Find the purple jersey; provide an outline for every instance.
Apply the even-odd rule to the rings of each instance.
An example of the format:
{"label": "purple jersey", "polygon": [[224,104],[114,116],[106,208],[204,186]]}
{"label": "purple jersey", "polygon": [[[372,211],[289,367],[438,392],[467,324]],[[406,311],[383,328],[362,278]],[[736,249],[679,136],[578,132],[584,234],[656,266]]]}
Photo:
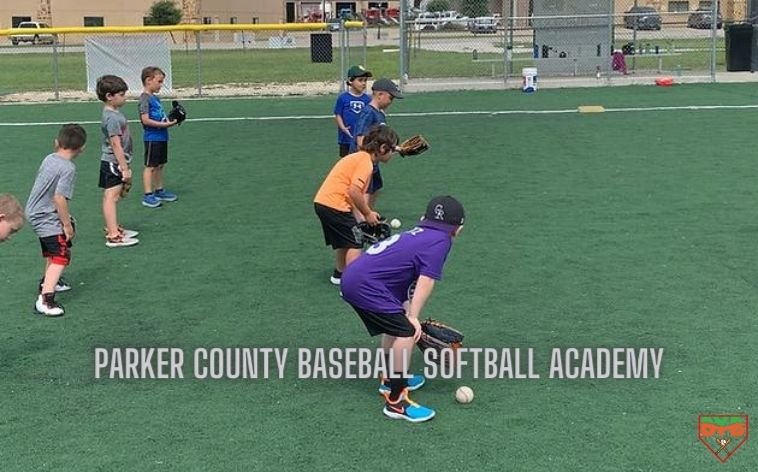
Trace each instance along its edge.
{"label": "purple jersey", "polygon": [[377,313],[404,313],[403,302],[408,301],[408,290],[421,274],[436,280],[441,279],[443,267],[452,245],[451,233],[454,228],[449,225],[423,221],[416,227],[375,244],[348,266],[342,275],[340,289],[344,300],[359,308]]}
{"label": "purple jersey", "polygon": [[[356,96],[346,91],[339,95],[334,108],[334,114],[341,116],[344,124],[352,133],[355,129],[355,125],[359,115],[363,108],[370,103],[371,97],[365,93],[358,96]],[[340,129],[338,132],[338,144],[351,144],[353,138],[345,133]]]}

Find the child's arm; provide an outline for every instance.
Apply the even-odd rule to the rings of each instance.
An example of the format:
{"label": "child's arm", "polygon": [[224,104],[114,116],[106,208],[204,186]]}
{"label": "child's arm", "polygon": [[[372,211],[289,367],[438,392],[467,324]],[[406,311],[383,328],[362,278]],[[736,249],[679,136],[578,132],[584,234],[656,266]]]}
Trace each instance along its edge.
{"label": "child's arm", "polygon": [[365,217],[367,223],[371,225],[375,225],[379,223],[379,215],[369,207],[363,192],[357,185],[349,185],[347,192],[348,196],[356,209]]}
{"label": "child's arm", "polygon": [[71,216],[69,211],[67,198],[61,194],[56,193],[53,197],[53,202],[60,220],[63,226],[64,233],[68,241],[72,240],[74,236],[74,231],[73,226],[71,223]]}
{"label": "child's arm", "polygon": [[335,118],[338,128],[352,138],[352,135],[349,129],[344,123],[343,119],[342,118],[339,114],[335,114]]}
{"label": "child's arm", "polygon": [[146,126],[157,128],[168,128],[175,125],[177,122],[177,120],[163,121],[157,121],[150,118],[148,113],[141,113],[140,116],[141,123]]}
{"label": "child's arm", "polygon": [[118,163],[119,169],[122,174],[122,178],[124,181],[131,180],[131,170],[126,159],[124,151],[122,145],[121,140],[121,136],[117,135],[110,137],[110,143],[115,157]]}

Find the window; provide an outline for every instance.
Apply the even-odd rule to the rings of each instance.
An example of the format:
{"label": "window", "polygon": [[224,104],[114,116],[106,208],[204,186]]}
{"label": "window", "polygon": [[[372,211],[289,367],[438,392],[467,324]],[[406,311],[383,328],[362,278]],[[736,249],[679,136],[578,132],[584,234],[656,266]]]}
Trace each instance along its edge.
{"label": "window", "polygon": [[238,19],[235,15],[235,17],[230,17],[230,19],[229,23],[232,24],[236,24],[238,23]]}
{"label": "window", "polygon": [[100,27],[104,26],[104,17],[93,17],[85,16],[83,19],[83,25],[86,27]]}
{"label": "window", "polygon": [[203,17],[203,24],[208,25],[212,24],[212,18],[210,17]]}
{"label": "window", "polygon": [[689,0],[669,0],[668,5],[668,12],[685,12],[689,11]]}
{"label": "window", "polygon": [[31,17],[27,16],[12,16],[12,20],[11,24],[12,28],[17,28],[21,22],[29,22],[32,20]]}
{"label": "window", "polygon": [[259,22],[259,17],[253,17],[252,19],[252,23],[254,24],[258,24]]}

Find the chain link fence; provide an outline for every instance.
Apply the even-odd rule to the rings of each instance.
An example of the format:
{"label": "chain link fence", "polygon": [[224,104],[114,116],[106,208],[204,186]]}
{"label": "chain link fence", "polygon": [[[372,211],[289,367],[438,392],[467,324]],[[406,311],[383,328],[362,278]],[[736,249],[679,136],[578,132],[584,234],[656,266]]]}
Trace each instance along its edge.
{"label": "chain link fence", "polygon": [[[344,85],[344,75],[351,64],[364,64],[368,61],[367,32],[365,27],[348,27],[342,22],[334,22],[319,30],[273,30],[253,31],[213,30],[197,32],[103,33],[84,35],[79,33],[50,35],[50,41],[19,41],[22,37],[11,35],[0,40],[7,42],[0,47],[0,101],[92,99],[92,71],[134,75],[138,84],[141,66],[158,65],[171,70],[170,90],[165,91],[177,96],[294,95],[328,91],[338,92]],[[90,44],[108,43],[109,48],[94,55],[87,51]],[[165,66],[164,51],[156,45],[167,44],[170,67]],[[146,46],[143,41],[150,41],[152,45]],[[134,66],[126,68],[126,61]],[[95,61],[103,62],[99,68]]]}

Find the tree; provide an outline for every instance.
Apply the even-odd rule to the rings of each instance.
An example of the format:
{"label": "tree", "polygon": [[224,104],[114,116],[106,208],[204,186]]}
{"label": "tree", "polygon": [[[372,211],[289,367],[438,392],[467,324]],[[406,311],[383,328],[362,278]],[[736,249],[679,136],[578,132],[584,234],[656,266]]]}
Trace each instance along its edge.
{"label": "tree", "polygon": [[486,0],[461,0],[461,13],[465,16],[472,18],[486,16],[490,15],[488,7],[488,4]]}
{"label": "tree", "polygon": [[171,25],[180,24],[182,17],[182,12],[176,5],[173,0],[158,0],[151,6],[145,21],[145,25]]}
{"label": "tree", "polygon": [[450,10],[450,4],[448,0],[432,0],[428,3],[426,11],[429,12],[441,12]]}

